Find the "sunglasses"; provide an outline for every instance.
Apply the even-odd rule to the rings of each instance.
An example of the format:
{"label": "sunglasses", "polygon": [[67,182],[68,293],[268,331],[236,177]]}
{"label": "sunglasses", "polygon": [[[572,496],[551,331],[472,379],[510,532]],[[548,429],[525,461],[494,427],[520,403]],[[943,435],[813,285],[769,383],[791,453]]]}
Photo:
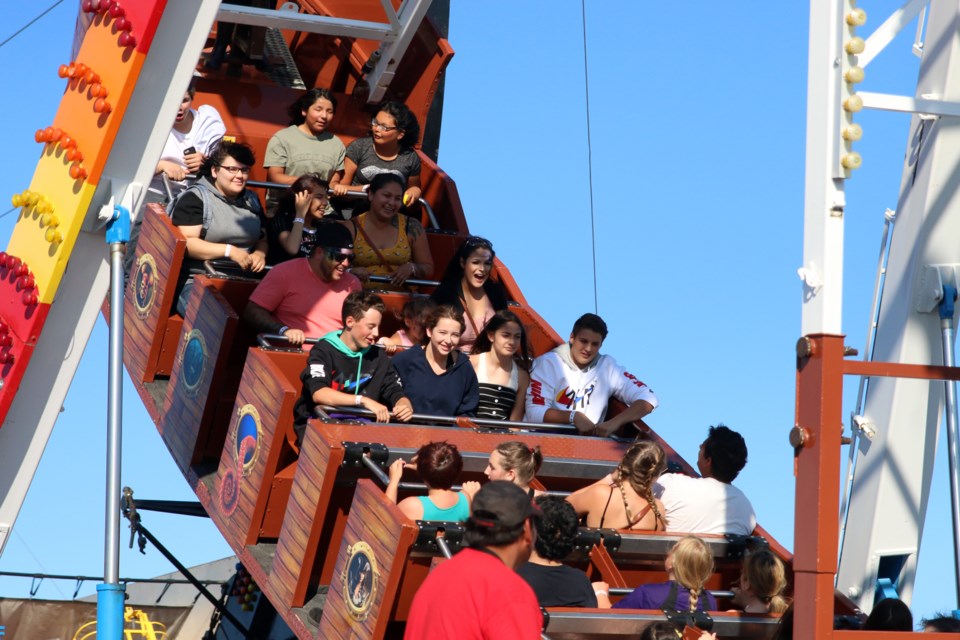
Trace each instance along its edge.
{"label": "sunglasses", "polygon": [[353,252],[345,253],[339,248],[324,247],[322,248],[327,259],[339,264],[345,261],[354,259],[355,255]]}

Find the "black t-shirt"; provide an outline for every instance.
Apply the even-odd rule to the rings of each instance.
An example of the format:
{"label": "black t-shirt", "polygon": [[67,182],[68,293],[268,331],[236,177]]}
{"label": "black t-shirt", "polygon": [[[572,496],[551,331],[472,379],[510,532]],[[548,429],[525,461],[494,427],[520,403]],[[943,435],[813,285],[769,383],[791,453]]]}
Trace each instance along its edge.
{"label": "black t-shirt", "polygon": [[541,606],[546,607],[582,607],[597,608],[597,599],[592,584],[584,572],[564,565],[556,566],[548,566],[527,562],[516,571],[533,589]]}

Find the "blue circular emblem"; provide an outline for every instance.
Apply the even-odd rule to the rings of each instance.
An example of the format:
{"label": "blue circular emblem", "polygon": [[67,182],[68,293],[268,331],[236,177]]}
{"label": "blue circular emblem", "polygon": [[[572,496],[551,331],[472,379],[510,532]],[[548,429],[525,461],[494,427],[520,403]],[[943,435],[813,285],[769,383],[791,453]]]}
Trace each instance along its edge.
{"label": "blue circular emblem", "polygon": [[207,358],[207,352],[202,333],[195,328],[186,335],[181,357],[181,377],[185,390],[192,395],[196,393],[204,377]]}

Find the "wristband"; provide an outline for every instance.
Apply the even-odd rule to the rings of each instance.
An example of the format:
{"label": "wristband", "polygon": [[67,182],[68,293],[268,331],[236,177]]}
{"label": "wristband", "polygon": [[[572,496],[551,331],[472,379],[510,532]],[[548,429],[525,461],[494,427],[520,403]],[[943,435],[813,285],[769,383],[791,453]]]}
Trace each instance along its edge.
{"label": "wristband", "polygon": [[595,591],[595,595],[598,596],[607,596],[609,595],[607,591],[603,590],[598,590],[600,591]]}
{"label": "wristband", "polygon": [[286,334],[285,333],[289,328],[290,327],[286,325],[282,325],[277,331],[277,334],[282,335]]}
{"label": "wristband", "polygon": [[303,218],[294,218],[293,222],[294,224],[298,223],[303,224],[305,223],[305,219]]}
{"label": "wristband", "polygon": [[362,406],[362,396],[358,395],[355,395],[355,406],[359,407]]}
{"label": "wristband", "polygon": [[231,252],[232,246],[233,245],[227,244],[224,251],[224,257],[229,258]]}
{"label": "wristband", "polygon": [[570,425],[575,425],[575,420],[577,412],[576,410],[573,410],[569,412],[569,414],[568,421]]}

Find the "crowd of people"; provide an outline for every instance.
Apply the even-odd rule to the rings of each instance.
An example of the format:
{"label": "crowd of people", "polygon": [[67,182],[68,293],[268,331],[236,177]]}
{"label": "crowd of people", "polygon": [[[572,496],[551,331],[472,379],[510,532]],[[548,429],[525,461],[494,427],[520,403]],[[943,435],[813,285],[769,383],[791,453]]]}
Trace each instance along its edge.
{"label": "crowd of people", "polygon": [[[294,413],[295,432],[301,442],[317,407],[363,409],[371,422],[409,421],[416,415],[503,421],[515,429],[521,422],[569,425],[577,434],[603,437],[619,434],[656,409],[660,401],[650,388],[601,350],[609,329],[601,317],[587,312],[575,321],[567,341],[534,359],[522,318],[510,309],[508,292],[494,275],[494,246],[488,239],[471,236],[460,245],[430,296],[409,290],[407,281],[431,278],[436,268],[423,226],[407,209],[421,197],[418,121],[404,104],[389,101],[376,108],[368,135],[346,145],[329,130],[337,109],[336,97],[326,89],[309,90],[289,108],[290,123],[270,139],[263,162],[269,181],[288,187],[268,190],[265,208],[246,182],[257,160],[249,145],[221,140],[226,128],[213,107],[192,108],[195,91],[191,85],[184,98],[150,187],[148,201],[165,203],[172,220],[186,238],[187,260],[178,282],[176,312],[185,315],[195,271],[205,260],[226,259],[248,273],[270,270],[252,293],[242,318],[259,332],[278,335],[309,352]],[[653,440],[637,440],[609,475],[564,497],[547,492],[535,478],[544,457],[539,448],[517,440],[502,442],[490,453],[484,485],[472,480],[455,489],[464,464],[457,447],[447,442],[426,442],[411,460],[396,459],[389,469],[386,495],[408,519],[464,522],[466,548],[431,572],[412,601],[406,637],[539,637],[542,606],[656,609],[691,613],[717,611],[718,603],[705,586],[714,571],[713,556],[700,534],[752,534],[757,522],[748,497],[731,484],[747,462],[747,445],[737,432],[722,425],[710,428],[696,458],[700,477],[668,472],[666,452]],[[611,599],[609,586],[566,564],[580,526],[685,533],[664,558],[665,582],[639,585],[621,600]],[[730,605],[743,612],[789,614],[784,563],[768,550],[747,554]],[[864,628],[879,629],[912,628],[912,619],[899,601],[880,601]],[[402,310],[402,327],[390,336],[380,336],[388,308],[374,290],[407,291],[410,299]],[[399,499],[399,486],[405,470],[417,472],[426,494]],[[675,622],[651,624],[641,638],[679,638]],[[953,618],[941,617],[923,621],[929,631],[956,631]],[[613,398],[626,408],[608,416]]]}

